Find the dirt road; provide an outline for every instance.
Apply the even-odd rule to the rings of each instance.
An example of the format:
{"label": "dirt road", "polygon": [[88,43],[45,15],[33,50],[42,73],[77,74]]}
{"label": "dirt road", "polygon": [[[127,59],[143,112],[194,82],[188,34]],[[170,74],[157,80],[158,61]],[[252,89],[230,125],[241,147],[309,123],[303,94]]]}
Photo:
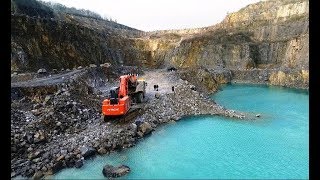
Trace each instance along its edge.
{"label": "dirt road", "polygon": [[[172,90],[172,86],[176,86],[179,82],[179,78],[176,76],[174,71],[172,72],[168,71],[164,69],[160,69],[156,70],[150,71],[145,71],[145,73],[143,76],[137,77],[144,79],[147,83],[146,94],[146,98],[149,99],[153,98],[157,92],[161,94],[166,94],[173,93]],[[159,86],[158,91],[154,90],[154,85],[158,85]]]}
{"label": "dirt road", "polygon": [[44,86],[56,84],[59,84],[67,81],[74,77],[79,75],[84,72],[85,72],[85,69],[80,69],[82,70],[76,70],[68,72],[63,72],[58,74],[45,76],[46,77],[38,78],[22,82],[15,82],[11,83],[11,87],[29,87]]}

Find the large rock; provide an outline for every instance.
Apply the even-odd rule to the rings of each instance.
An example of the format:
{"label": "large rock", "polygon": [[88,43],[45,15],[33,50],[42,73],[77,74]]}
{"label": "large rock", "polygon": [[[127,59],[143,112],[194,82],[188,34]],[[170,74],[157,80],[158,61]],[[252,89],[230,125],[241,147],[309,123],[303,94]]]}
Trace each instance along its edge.
{"label": "large rock", "polygon": [[89,67],[94,68],[96,68],[98,66],[94,64],[90,64]]}
{"label": "large rock", "polygon": [[159,99],[160,97],[160,93],[156,92],[158,93],[155,93],[155,98]]}
{"label": "large rock", "polygon": [[96,151],[94,148],[85,146],[83,147],[81,147],[80,150],[83,157],[86,158],[90,157],[94,155],[95,155]]}
{"label": "large rock", "polygon": [[143,123],[139,125],[138,130],[140,132],[144,135],[146,135],[150,133],[151,133],[151,132],[153,129],[149,123],[147,122],[143,122]]}
{"label": "large rock", "polygon": [[99,148],[98,151],[98,152],[100,155],[108,153],[107,152],[107,150],[106,149],[102,147],[103,148]]}
{"label": "large rock", "polygon": [[136,135],[138,129],[137,126],[138,128],[137,124],[133,123],[129,126],[128,130],[131,130],[134,136],[135,135]]}
{"label": "large rock", "polygon": [[137,127],[141,125],[141,124],[144,122],[140,120],[136,120],[134,124],[136,124]]}
{"label": "large rock", "polygon": [[101,67],[106,67],[106,68],[111,66],[111,64],[109,63],[103,63],[105,64],[100,64]]}
{"label": "large rock", "polygon": [[37,151],[33,153],[31,153],[28,155],[28,159],[30,160],[40,157],[40,155],[44,152],[42,151]]}
{"label": "large rock", "polygon": [[57,162],[53,164],[52,171],[54,173],[58,172],[59,171],[64,168],[63,162],[61,161],[57,161]]}
{"label": "large rock", "polygon": [[41,171],[37,171],[33,176],[32,179],[35,180],[40,180],[43,176],[44,175]]}
{"label": "large rock", "polygon": [[111,177],[113,178],[122,176],[128,174],[130,172],[130,168],[129,167],[125,165],[120,165],[122,166],[115,167],[111,165],[105,165],[102,171],[102,172],[104,176],[109,178]]}
{"label": "large rock", "polygon": [[40,69],[36,72],[39,74],[46,74],[47,72],[47,70],[43,68]]}
{"label": "large rock", "polygon": [[47,135],[42,131],[37,132],[34,136],[34,143],[39,143],[48,141],[47,140]]}
{"label": "large rock", "polygon": [[49,95],[48,94],[45,98],[43,104],[44,102],[44,106],[45,105],[52,103],[49,101],[52,101],[52,97]]}
{"label": "large rock", "polygon": [[83,160],[81,159],[75,162],[75,167],[77,168],[81,168],[83,165]]}

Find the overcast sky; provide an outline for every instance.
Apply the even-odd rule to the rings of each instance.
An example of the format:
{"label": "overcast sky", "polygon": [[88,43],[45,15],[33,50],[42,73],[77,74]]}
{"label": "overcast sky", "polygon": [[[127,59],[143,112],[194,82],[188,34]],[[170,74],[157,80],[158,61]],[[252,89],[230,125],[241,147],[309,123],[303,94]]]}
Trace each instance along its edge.
{"label": "overcast sky", "polygon": [[209,26],[221,22],[228,13],[234,12],[249,4],[261,1],[259,0],[41,0],[44,1],[49,1],[63,4],[68,7],[74,7],[78,9],[87,9],[97,13],[104,17],[110,17],[117,20],[117,22],[131,27],[145,31],[161,30],[166,29],[176,29],[193,28]]}

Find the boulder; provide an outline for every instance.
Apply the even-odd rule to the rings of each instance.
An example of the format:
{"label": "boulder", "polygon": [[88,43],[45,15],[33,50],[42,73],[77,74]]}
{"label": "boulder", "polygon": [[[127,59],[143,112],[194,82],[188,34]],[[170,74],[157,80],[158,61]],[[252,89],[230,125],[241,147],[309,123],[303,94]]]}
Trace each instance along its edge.
{"label": "boulder", "polygon": [[50,95],[48,95],[45,97],[44,104],[45,105],[50,104],[50,100],[52,99]]}
{"label": "boulder", "polygon": [[178,70],[174,67],[169,67],[168,66],[167,71],[176,71]]}
{"label": "boulder", "polygon": [[63,170],[63,162],[61,161],[57,161],[57,162],[53,164],[52,168],[52,172],[55,173],[61,170],[62,168]]}
{"label": "boulder", "polygon": [[11,172],[11,178],[15,177],[16,175],[16,173],[15,172]]}
{"label": "boulder", "polygon": [[80,148],[81,154],[84,158],[87,158],[92,156],[95,155],[96,151],[93,147],[89,147],[85,146]]}
{"label": "boulder", "polygon": [[42,131],[37,132],[34,136],[34,143],[39,143],[48,141],[47,140],[47,135]]}
{"label": "boulder", "polygon": [[61,161],[65,159],[65,157],[66,156],[62,155],[60,156],[55,160],[57,161]]}
{"label": "boulder", "polygon": [[138,137],[143,137],[143,133],[139,131],[140,132],[137,132]]}
{"label": "boulder", "polygon": [[151,132],[153,129],[149,123],[148,122],[144,122],[141,124],[140,125],[138,128],[138,132],[139,130],[143,135],[147,135],[147,134],[151,133]]}
{"label": "boulder", "polygon": [[111,165],[105,165],[103,168],[102,172],[105,177],[110,178],[110,177],[113,178],[119,177],[127,174],[130,172],[130,168],[129,167],[125,165],[121,165],[117,167],[115,167]]}
{"label": "boulder", "polygon": [[103,63],[105,64],[100,64],[100,67],[106,67],[106,68],[111,66],[111,64],[109,63]]}
{"label": "boulder", "polygon": [[135,121],[136,126],[140,126],[143,122],[144,121],[138,120]]}
{"label": "boulder", "polygon": [[31,153],[28,155],[28,159],[32,160],[33,159],[40,157],[40,156],[42,153],[42,151],[37,151],[33,153]]}
{"label": "boulder", "polygon": [[134,123],[133,123],[129,126],[129,130],[133,130],[132,131],[134,135],[137,133],[137,125]]}
{"label": "boulder", "polygon": [[98,66],[94,64],[90,64],[89,67],[94,68]]}
{"label": "boulder", "polygon": [[56,124],[56,126],[61,126],[62,124],[62,123],[58,121]]}
{"label": "boulder", "polygon": [[196,87],[194,85],[190,85],[189,88],[194,91],[196,91]]}
{"label": "boulder", "polygon": [[74,167],[75,165],[75,160],[73,159],[68,159],[66,158],[65,162],[67,167]]}
{"label": "boulder", "polygon": [[40,180],[43,176],[44,174],[40,171],[38,171],[33,175],[32,179],[36,180]]}
{"label": "boulder", "polygon": [[80,159],[79,160],[75,162],[75,167],[77,168],[81,168],[83,165],[83,161],[84,160]]}
{"label": "boulder", "polygon": [[98,153],[101,154],[106,154],[107,152],[108,151],[104,148],[100,148],[99,150],[98,148]]}
{"label": "boulder", "polygon": [[32,162],[37,163],[40,161],[40,158],[36,158],[32,160]]}
{"label": "boulder", "polygon": [[156,92],[158,93],[155,93],[155,98],[159,99],[160,97],[160,93]]}
{"label": "boulder", "polygon": [[176,124],[176,121],[172,120],[171,120],[167,123],[172,124]]}
{"label": "boulder", "polygon": [[43,166],[41,169],[41,171],[46,172],[47,170],[46,166]]}
{"label": "boulder", "polygon": [[47,70],[43,68],[40,69],[36,72],[39,74],[46,74],[47,72]]}
{"label": "boulder", "polygon": [[29,177],[33,175],[35,171],[33,170],[35,169],[25,169],[24,172],[27,177]]}
{"label": "boulder", "polygon": [[31,113],[35,116],[39,116],[41,113],[42,112],[38,109],[35,109],[31,110]]}

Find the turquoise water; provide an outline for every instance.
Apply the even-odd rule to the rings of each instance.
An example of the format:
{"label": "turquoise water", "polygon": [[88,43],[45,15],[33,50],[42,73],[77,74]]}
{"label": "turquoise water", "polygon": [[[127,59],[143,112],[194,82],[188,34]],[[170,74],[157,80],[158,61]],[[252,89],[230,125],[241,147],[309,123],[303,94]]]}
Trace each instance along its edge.
{"label": "turquoise water", "polygon": [[216,116],[201,116],[185,118],[174,124],[170,124],[160,127],[149,137],[139,143],[134,147],[121,152],[102,157],[100,156],[86,162],[82,168],[78,169],[73,168],[64,170],[53,177],[57,179],[103,179],[102,169],[105,164],[109,163],[115,165],[125,164],[131,168],[131,172],[122,178],[132,179],[151,178],[161,179],[166,178],[189,178],[193,179],[208,178],[266,179],[270,178],[275,179],[279,178],[294,179],[307,179],[309,175],[309,112],[309,96],[307,92],[277,87],[246,85],[228,85],[212,97],[215,101],[224,106],[232,109],[261,114],[261,119],[253,121],[234,120]]}

